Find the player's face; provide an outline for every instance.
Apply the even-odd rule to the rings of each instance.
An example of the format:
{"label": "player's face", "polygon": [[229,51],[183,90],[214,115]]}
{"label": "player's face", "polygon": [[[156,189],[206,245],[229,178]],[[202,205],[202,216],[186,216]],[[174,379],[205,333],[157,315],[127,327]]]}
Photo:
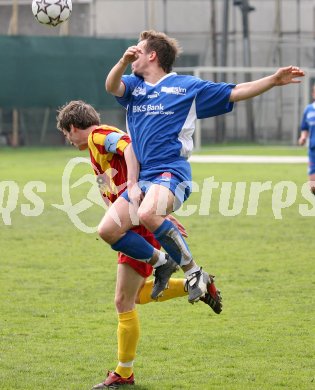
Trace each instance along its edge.
{"label": "player's face", "polygon": [[84,136],[84,132],[83,131],[76,128],[72,125],[71,124],[70,131],[70,132],[67,131],[63,129],[62,131],[67,140],[74,146],[78,148],[79,150],[83,150],[87,149],[88,146],[86,140]]}
{"label": "player's face", "polygon": [[131,65],[133,73],[140,76],[143,76],[149,62],[149,58],[150,54],[148,54],[145,50],[146,41],[140,41],[137,46],[139,48],[138,57]]}

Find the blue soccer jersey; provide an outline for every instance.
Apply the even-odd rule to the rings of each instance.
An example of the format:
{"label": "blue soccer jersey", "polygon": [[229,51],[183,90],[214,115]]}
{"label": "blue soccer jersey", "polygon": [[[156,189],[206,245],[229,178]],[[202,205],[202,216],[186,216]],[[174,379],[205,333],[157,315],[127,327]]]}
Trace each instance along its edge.
{"label": "blue soccer jersey", "polygon": [[309,148],[315,150],[315,102],[311,103],[313,104],[306,105],[308,106],[305,108],[301,124],[301,128],[302,132],[304,130],[308,131],[309,135]]}
{"label": "blue soccer jersey", "polygon": [[202,80],[193,76],[185,75],[178,75],[174,72],[166,75],[155,84],[145,82],[141,77],[134,75],[124,75],[122,80],[126,87],[124,95],[116,100],[127,109],[127,129],[133,142],[133,147],[137,158],[141,165],[141,170],[145,170],[149,167],[160,166],[162,172],[165,166],[189,157],[193,148],[193,140],[192,136],[195,128],[195,120],[220,115],[232,111],[233,103],[229,102],[231,91],[235,84],[217,83]]}

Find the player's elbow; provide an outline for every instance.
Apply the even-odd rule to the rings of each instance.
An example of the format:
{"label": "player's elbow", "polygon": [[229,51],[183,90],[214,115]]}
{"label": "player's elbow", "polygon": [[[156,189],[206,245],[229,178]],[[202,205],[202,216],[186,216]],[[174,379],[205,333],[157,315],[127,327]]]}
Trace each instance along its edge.
{"label": "player's elbow", "polygon": [[111,85],[110,80],[109,82],[107,78],[105,81],[105,88],[106,92],[107,92],[114,95],[114,92],[112,84]]}
{"label": "player's elbow", "polygon": [[125,91],[125,87],[124,83],[120,81],[118,84],[113,80],[109,77],[108,76],[105,82],[105,90],[109,93],[117,97],[121,97],[124,95]]}

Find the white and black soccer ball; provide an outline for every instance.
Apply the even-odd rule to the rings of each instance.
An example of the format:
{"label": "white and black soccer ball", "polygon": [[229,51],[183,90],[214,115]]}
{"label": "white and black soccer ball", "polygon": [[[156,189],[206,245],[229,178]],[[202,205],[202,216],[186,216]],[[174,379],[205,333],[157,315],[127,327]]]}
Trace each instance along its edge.
{"label": "white and black soccer ball", "polygon": [[72,0],[32,0],[32,11],[35,17],[39,23],[51,26],[56,26],[68,20],[71,14],[72,10]]}

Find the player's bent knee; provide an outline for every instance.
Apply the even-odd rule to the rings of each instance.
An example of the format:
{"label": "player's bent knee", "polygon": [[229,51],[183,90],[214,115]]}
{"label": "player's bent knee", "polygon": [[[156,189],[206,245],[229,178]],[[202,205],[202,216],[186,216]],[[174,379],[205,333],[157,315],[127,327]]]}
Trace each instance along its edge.
{"label": "player's bent knee", "polygon": [[143,210],[139,209],[137,214],[139,219],[140,223],[146,226],[150,225],[150,222],[151,224],[153,217],[154,219],[155,213],[151,210],[153,209],[147,210]]}
{"label": "player's bent knee", "polygon": [[113,231],[113,229],[111,229],[105,225],[105,226],[101,224],[98,227],[98,235],[106,242],[110,244],[112,244],[116,242],[117,240],[117,238]]}
{"label": "player's bent knee", "polygon": [[124,300],[122,295],[116,295],[115,298],[115,306],[118,312],[121,312],[123,310],[124,304]]}
{"label": "player's bent knee", "polygon": [[125,295],[127,294],[116,294],[115,299],[115,306],[117,310],[117,312],[121,313],[133,310],[135,306],[135,299],[130,299],[132,298]]}

